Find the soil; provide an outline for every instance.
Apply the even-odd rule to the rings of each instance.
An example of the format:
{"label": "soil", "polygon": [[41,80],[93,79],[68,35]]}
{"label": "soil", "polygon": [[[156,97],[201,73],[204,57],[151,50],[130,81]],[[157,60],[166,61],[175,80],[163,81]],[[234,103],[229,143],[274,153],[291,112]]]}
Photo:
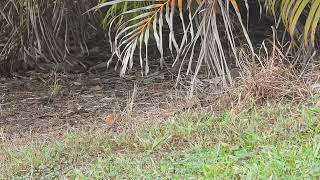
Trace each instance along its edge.
{"label": "soil", "polygon": [[[131,122],[165,120],[179,112],[187,109],[197,107],[200,102],[198,98],[193,99],[189,99],[187,95],[189,91],[188,86],[181,84],[175,89],[176,78],[168,70],[156,72],[143,78],[136,76],[129,76],[124,78],[120,78],[118,73],[112,71],[104,72],[97,74],[76,74],[54,73],[49,74],[30,72],[28,76],[12,78],[0,78],[0,134],[6,138],[22,137],[31,133],[47,133],[51,131],[63,131],[70,128],[89,128],[96,127],[109,128],[113,130],[121,130],[122,126]],[[202,104],[210,104],[206,93],[200,93],[204,96],[201,101]],[[218,92],[210,90],[207,87],[207,92]],[[116,119],[107,119],[114,116],[118,118]],[[202,84],[200,90],[205,90]]]}

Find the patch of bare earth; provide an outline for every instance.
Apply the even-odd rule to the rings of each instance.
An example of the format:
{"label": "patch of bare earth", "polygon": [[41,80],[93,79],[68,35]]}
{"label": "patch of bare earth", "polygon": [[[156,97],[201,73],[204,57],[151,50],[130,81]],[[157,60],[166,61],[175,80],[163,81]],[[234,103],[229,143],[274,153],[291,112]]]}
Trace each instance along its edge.
{"label": "patch of bare earth", "polygon": [[292,102],[302,102],[319,93],[320,80],[319,65],[312,64],[303,71],[296,71],[287,65],[279,54],[274,52],[274,57],[264,59],[265,64],[251,63],[246,64],[245,73],[237,72],[238,80],[235,87],[222,88],[222,81],[220,77],[213,78],[200,74],[196,80],[194,98],[189,98],[190,86],[190,77],[183,77],[176,87],[177,72],[171,72],[170,70],[158,71],[143,78],[135,75],[120,78],[118,73],[112,71],[95,74],[71,74],[57,73],[45,74],[31,73],[27,76],[13,79],[5,78],[0,79],[0,140],[23,137],[32,134],[63,134],[66,130],[75,129],[85,129],[92,130],[100,128],[117,132],[128,129],[130,125],[142,122],[153,122],[166,120],[181,111],[197,108],[211,112],[220,112],[229,109],[240,110],[247,109],[248,106],[262,104],[269,101],[278,101],[288,100]]}
{"label": "patch of bare earth", "polygon": [[[11,79],[7,78],[2,78],[0,84],[0,128],[2,138],[13,138],[22,137],[28,134],[40,133],[61,132],[71,128],[105,128],[117,131],[127,127],[124,126],[139,121],[160,121],[172,116],[176,113],[187,108],[193,108],[198,106],[200,101],[196,98],[192,99],[187,98],[188,90],[187,86],[180,85],[179,88],[175,88],[176,79],[169,71],[156,73],[143,78],[132,77],[120,78],[117,73],[113,72],[94,74],[44,74],[32,73],[27,77],[23,77]],[[206,98],[203,98],[201,102],[205,104],[210,104]]]}

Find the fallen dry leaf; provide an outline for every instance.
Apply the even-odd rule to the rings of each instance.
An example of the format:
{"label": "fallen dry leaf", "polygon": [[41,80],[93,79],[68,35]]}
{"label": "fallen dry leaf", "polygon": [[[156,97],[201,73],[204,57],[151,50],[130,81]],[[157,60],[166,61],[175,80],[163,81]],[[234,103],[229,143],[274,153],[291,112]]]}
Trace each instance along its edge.
{"label": "fallen dry leaf", "polygon": [[110,113],[112,114],[108,114],[105,118],[104,120],[106,124],[110,127],[114,124],[117,118],[117,114],[115,113]]}

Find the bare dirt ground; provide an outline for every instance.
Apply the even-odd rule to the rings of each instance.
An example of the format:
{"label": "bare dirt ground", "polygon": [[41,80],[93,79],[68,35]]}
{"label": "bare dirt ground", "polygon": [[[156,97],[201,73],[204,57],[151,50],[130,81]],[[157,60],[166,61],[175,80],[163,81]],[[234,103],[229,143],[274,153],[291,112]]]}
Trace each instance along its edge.
{"label": "bare dirt ground", "polygon": [[201,93],[203,97],[201,101],[197,98],[189,99],[187,95],[189,91],[188,87],[181,84],[175,89],[176,78],[168,71],[155,73],[143,78],[132,77],[120,78],[118,74],[112,71],[96,74],[72,74],[54,73],[48,74],[30,73],[27,77],[11,78],[0,78],[0,130],[3,137],[10,138],[22,137],[27,133],[46,133],[56,131],[62,131],[71,128],[90,128],[95,127],[110,128],[114,130],[118,130],[122,128],[121,121],[125,120],[127,125],[131,121],[155,121],[164,120],[182,110],[195,107],[202,104],[210,104],[208,97],[205,93]]}

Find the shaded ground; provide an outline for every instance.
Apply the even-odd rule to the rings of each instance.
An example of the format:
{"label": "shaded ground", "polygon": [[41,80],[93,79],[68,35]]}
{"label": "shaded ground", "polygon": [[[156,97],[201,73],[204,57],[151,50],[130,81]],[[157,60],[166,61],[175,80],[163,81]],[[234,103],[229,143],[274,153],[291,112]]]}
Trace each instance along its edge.
{"label": "shaded ground", "polygon": [[[124,112],[134,88],[135,80],[125,80],[109,74],[99,75],[65,75],[58,74],[56,78],[57,85],[55,87],[53,77],[45,77],[42,75],[35,75],[29,79],[25,78],[21,79],[2,79],[1,86],[2,103],[1,110],[1,128],[8,134],[15,134],[19,132],[33,131],[38,132],[52,130],[66,126],[76,127],[80,125],[93,124],[101,125],[105,124],[104,117],[114,111],[120,112]],[[141,87],[137,84],[139,92],[136,96],[135,107],[135,112],[143,106],[147,108],[157,108],[156,114],[160,114],[159,108],[165,108],[166,104],[166,99],[173,95],[171,87],[166,87],[168,82],[160,82],[149,85],[145,85]],[[155,86],[161,86],[161,92],[157,89],[160,89]],[[142,97],[141,91],[144,92]]]}
{"label": "shaded ground", "polygon": [[[6,138],[18,137],[26,133],[40,133],[61,130],[72,127],[79,128],[91,127],[93,126],[110,128],[111,125],[115,131],[125,127],[118,126],[122,120],[130,121],[135,119],[135,121],[160,120],[173,115],[178,112],[187,108],[192,108],[202,104],[208,106],[209,99],[202,98],[201,102],[197,99],[188,100],[187,95],[189,90],[181,84],[178,89],[174,87],[176,78],[168,71],[163,71],[155,73],[143,78],[132,77],[120,78],[116,72],[108,72],[97,74],[55,74],[57,73],[46,74],[30,73],[27,77],[13,78],[15,79],[1,78],[0,83],[0,129]],[[114,114],[118,118],[114,118],[111,123],[106,121]],[[202,88],[202,93],[203,97],[209,97],[204,92]],[[213,91],[207,88],[208,92],[216,93],[218,91]]]}

